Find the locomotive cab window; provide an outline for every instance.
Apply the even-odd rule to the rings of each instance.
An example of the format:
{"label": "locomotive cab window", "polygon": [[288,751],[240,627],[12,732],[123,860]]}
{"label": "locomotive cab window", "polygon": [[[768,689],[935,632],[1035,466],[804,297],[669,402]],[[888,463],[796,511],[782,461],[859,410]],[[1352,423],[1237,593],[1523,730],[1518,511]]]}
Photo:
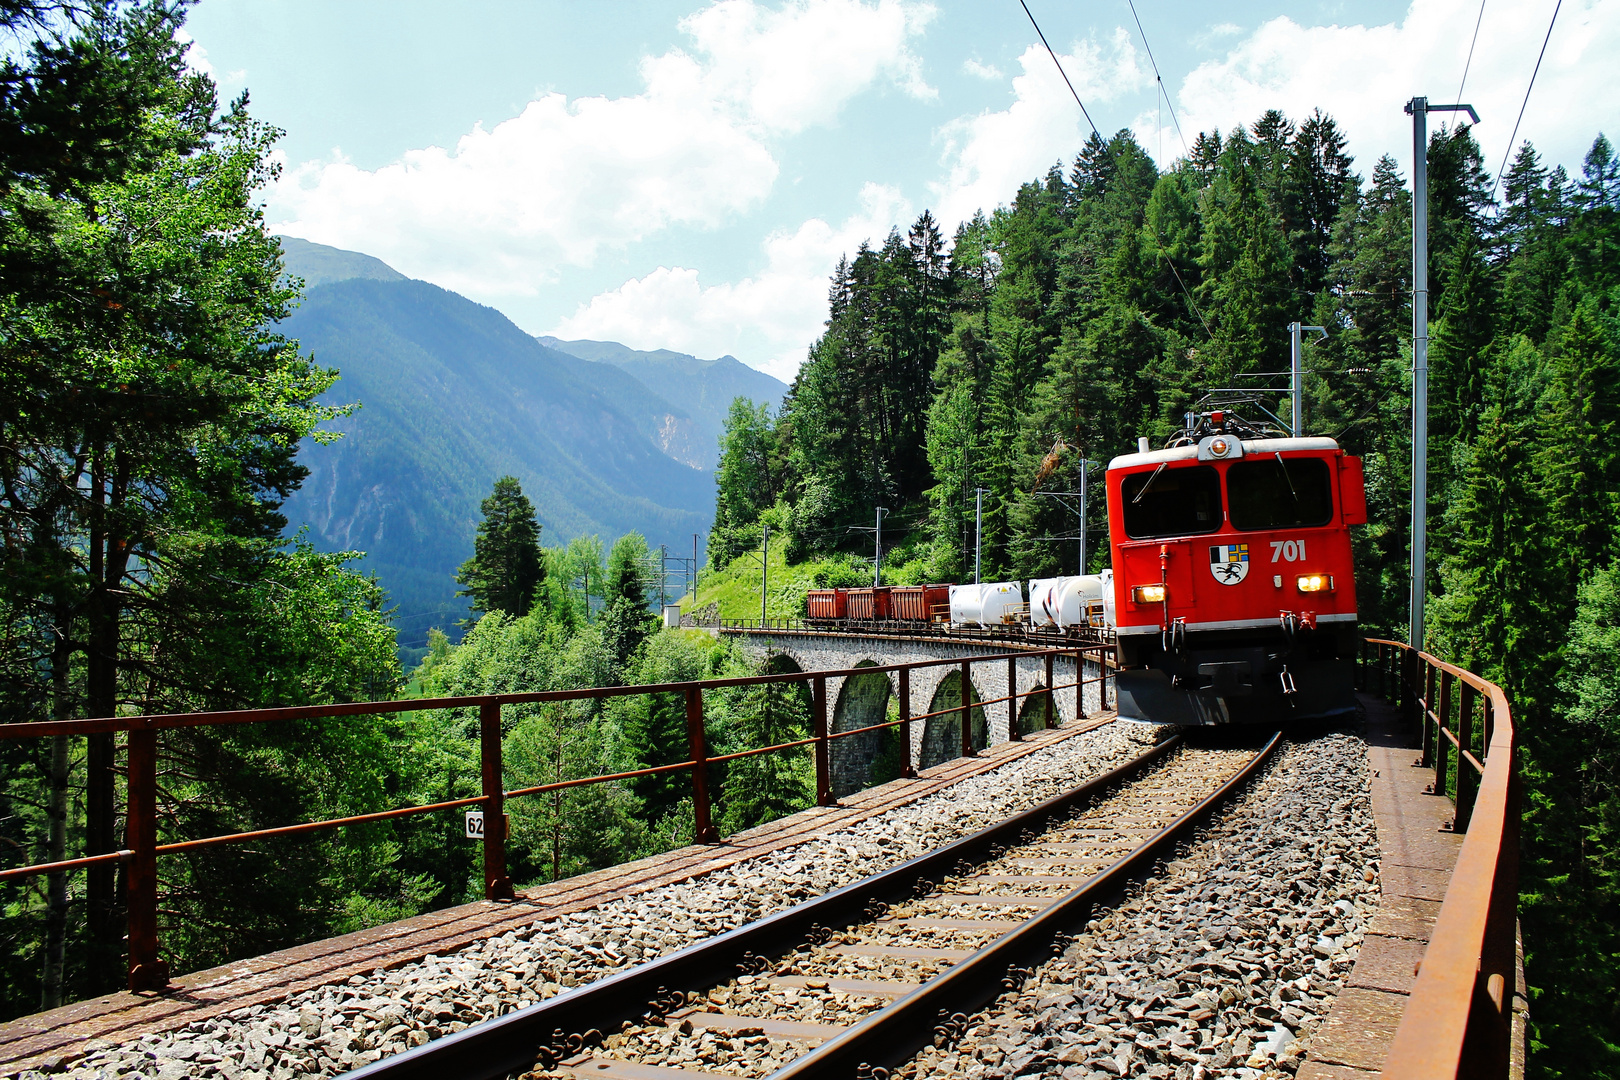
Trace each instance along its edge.
{"label": "locomotive cab window", "polygon": [[1333,513],[1330,470],[1326,461],[1319,458],[1290,458],[1269,454],[1234,462],[1227,471],[1227,491],[1232,525],[1240,530],[1322,526],[1331,522]]}
{"label": "locomotive cab window", "polygon": [[1123,518],[1126,534],[1134,540],[1215,532],[1223,524],[1219,474],[1212,465],[1179,466],[1126,475],[1122,483]]}

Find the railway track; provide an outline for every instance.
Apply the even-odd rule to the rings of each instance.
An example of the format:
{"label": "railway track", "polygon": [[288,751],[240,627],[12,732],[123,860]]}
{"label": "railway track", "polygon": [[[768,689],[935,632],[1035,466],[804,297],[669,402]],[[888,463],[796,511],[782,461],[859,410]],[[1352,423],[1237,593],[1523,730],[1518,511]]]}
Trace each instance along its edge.
{"label": "railway track", "polygon": [[804,1077],[880,1076],[927,1044],[949,1043],[966,1032],[968,1014],[1021,982],[1061,938],[1151,867],[1263,764],[1282,739],[1278,734],[1257,752],[1193,747],[1174,739],[1061,796],[916,859],[690,948],[369,1066],[352,1075],[358,1078],[600,1077],[609,1080],[689,1080],[706,1075]]}

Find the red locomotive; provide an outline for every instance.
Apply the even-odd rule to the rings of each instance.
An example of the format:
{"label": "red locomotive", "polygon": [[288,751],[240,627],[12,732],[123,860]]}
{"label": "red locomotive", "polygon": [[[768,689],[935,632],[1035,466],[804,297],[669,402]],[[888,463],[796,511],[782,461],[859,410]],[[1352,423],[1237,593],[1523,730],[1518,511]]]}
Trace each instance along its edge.
{"label": "red locomotive", "polygon": [[1354,710],[1353,665],[1359,642],[1349,526],[1367,521],[1361,463],[1328,438],[1267,438],[1222,411],[1197,416],[1172,447],[1115,457],[1107,472],[1114,618],[1119,650],[1118,699],[1121,716],[1185,725],[1325,717]]}

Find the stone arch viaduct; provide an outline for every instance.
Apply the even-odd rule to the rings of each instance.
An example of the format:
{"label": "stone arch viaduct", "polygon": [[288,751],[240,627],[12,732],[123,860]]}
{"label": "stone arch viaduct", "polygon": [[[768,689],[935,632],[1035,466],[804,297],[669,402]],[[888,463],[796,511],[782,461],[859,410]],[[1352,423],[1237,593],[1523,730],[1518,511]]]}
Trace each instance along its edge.
{"label": "stone arch viaduct", "polygon": [[[1055,724],[1077,719],[1074,656],[1055,658],[1051,684],[1065,688],[1048,696],[1039,692],[1048,689],[1044,656],[1016,656],[1029,646],[989,641],[846,632],[729,628],[719,631],[761,661],[773,661],[776,671],[837,670],[927,661],[959,661],[974,657],[1006,654],[1007,660],[979,661],[971,667],[970,701],[991,703],[973,708],[973,744],[978,748],[1008,740],[1015,725],[1024,733],[1044,727],[1046,698],[1051,697]],[[834,740],[829,748],[834,793],[836,797],[899,776],[904,765],[924,769],[960,754],[960,714],[948,714],[912,724],[910,746],[898,746],[898,728]],[[827,677],[828,732],[850,731],[881,723],[898,710],[899,673]],[[909,715],[915,717],[961,704],[961,667],[947,663],[913,670],[909,678]],[[1104,706],[1099,687],[1094,681],[1082,688],[1080,713],[1091,716]],[[1097,678],[1095,659],[1084,660],[1084,678]],[[1027,696],[1013,702],[998,701],[1013,692]]]}

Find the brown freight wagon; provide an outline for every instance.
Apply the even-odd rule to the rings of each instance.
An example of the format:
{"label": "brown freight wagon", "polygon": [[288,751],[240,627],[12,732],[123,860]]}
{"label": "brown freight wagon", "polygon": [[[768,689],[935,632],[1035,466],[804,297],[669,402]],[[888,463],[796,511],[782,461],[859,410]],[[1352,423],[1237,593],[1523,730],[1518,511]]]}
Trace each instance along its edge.
{"label": "brown freight wagon", "polygon": [[848,590],[847,614],[849,619],[857,621],[875,621],[890,619],[890,601],[891,587],[878,587]]}
{"label": "brown freight wagon", "polygon": [[848,593],[848,589],[816,589],[807,592],[807,618],[814,620],[841,620],[846,618]]}
{"label": "brown freight wagon", "polygon": [[894,619],[913,622],[928,622],[933,620],[937,612],[943,609],[948,619],[949,589],[947,585],[894,586],[891,593],[890,611]]}

